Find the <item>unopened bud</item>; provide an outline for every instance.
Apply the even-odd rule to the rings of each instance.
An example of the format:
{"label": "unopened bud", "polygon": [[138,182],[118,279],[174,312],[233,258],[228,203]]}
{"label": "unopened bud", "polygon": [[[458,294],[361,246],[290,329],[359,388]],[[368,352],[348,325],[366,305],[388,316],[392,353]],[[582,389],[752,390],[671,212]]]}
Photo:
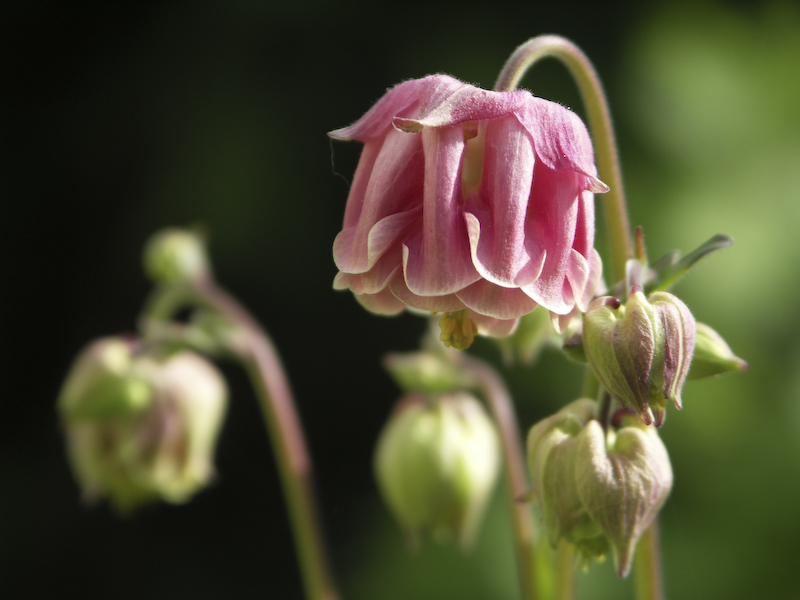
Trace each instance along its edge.
{"label": "unopened bud", "polygon": [[477,399],[463,393],[443,395],[432,401],[417,395],[407,396],[401,400],[380,435],[375,457],[375,468],[378,485],[387,504],[403,528],[414,540],[429,534],[440,539],[456,536],[464,546],[470,546],[497,478],[500,460],[498,437],[494,426]]}
{"label": "unopened bud", "polygon": [[96,342],[79,358],[67,379],[59,401],[59,407],[66,436],[71,466],[86,498],[90,500],[105,498],[120,512],[127,512],[143,504],[159,500],[175,503],[185,502],[209,482],[213,474],[212,457],[227,402],[226,386],[218,371],[208,361],[193,353],[183,352],[164,359],[145,355],[126,354],[127,365],[120,366],[115,374],[121,381],[142,380],[149,391],[148,402],[136,410],[99,410],[95,408],[126,405],[129,393],[125,387],[93,383],[95,379],[102,382],[106,376],[95,377],[87,369],[87,356],[93,357],[99,348],[114,348],[121,341],[112,339]]}
{"label": "unopened bud", "polygon": [[174,284],[187,282],[207,277],[210,273],[210,267],[203,239],[197,234],[191,231],[177,228],[170,228],[158,232],[151,236],[146,243],[144,251],[144,268],[147,275],[156,283]]}
{"label": "unopened bud", "polygon": [[584,318],[583,332],[584,348],[595,373],[602,384],[616,400],[625,406],[636,406],[645,424],[663,425],[667,401],[671,399],[677,408],[681,408],[681,390],[689,370],[694,349],[696,332],[695,321],[685,304],[673,295],[665,292],[656,292],[646,298],[640,290],[634,290],[626,304],[622,306],[616,298],[602,297],[592,302]]}
{"label": "unopened bud", "polygon": [[717,332],[707,325],[699,322],[696,325],[696,340],[694,354],[688,379],[698,379],[722,374],[727,372],[747,369],[749,366],[747,362],[736,356],[723,338]]}

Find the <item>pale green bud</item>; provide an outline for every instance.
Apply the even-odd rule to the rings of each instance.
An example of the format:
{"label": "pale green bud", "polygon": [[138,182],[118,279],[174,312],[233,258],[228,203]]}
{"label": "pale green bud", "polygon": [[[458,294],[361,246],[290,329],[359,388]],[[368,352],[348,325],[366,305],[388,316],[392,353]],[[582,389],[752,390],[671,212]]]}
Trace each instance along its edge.
{"label": "pale green bud", "polygon": [[391,511],[413,540],[428,534],[441,539],[456,536],[464,546],[469,546],[473,539],[497,478],[500,462],[498,437],[494,425],[476,399],[464,393],[453,393],[431,400],[415,395],[402,398],[380,435],[375,457],[375,471],[380,490]]}
{"label": "pale green bud", "polygon": [[623,578],[629,573],[638,539],[653,522],[671,490],[673,477],[668,454],[654,427],[638,424],[612,431],[606,436],[599,422],[591,420],[578,437],[578,448],[575,458],[575,474],[579,496],[587,513],[600,528],[611,545],[618,575]]}
{"label": "pale green bud", "polygon": [[699,322],[696,325],[696,337],[694,353],[688,379],[699,379],[717,375],[732,371],[747,369],[749,366],[747,362],[736,356],[726,342],[717,332],[707,325]]}
{"label": "pale green bud", "polygon": [[555,343],[558,338],[557,333],[552,323],[549,311],[538,305],[533,311],[521,317],[518,325],[511,335],[503,338],[498,338],[494,340],[500,348],[505,362],[511,365],[515,360],[524,365],[531,365],[536,362],[543,348],[549,343]]}
{"label": "pale green bud", "polygon": [[393,353],[385,356],[383,362],[384,366],[401,389],[405,392],[427,394],[437,394],[468,387],[471,382],[465,380],[464,370],[458,366],[443,353],[436,353],[428,351],[407,353]]}
{"label": "pale green bud", "polygon": [[145,244],[143,259],[145,272],[155,283],[171,284],[182,283],[204,278],[210,276],[210,266],[205,247],[204,240],[197,234],[191,231],[177,228],[171,228],[162,230],[153,234]]}
{"label": "pale green bud", "polygon": [[[183,352],[164,359],[139,355],[128,355],[128,368],[119,376],[123,378],[132,374],[146,382],[151,391],[150,402],[138,411],[89,415],[80,409],[82,398],[76,392],[74,381],[81,381],[81,359],[68,378],[59,406],[67,440],[69,458],[75,475],[87,500],[105,498],[121,512],[127,512],[143,504],[159,500],[175,503],[186,502],[209,482],[213,475],[212,455],[227,405],[227,390],[221,375],[209,362],[194,353]],[[94,391],[84,398],[93,398]]]}
{"label": "pale green bud", "polygon": [[627,303],[623,305],[614,297],[601,297],[592,302],[584,317],[583,332],[584,348],[594,371],[603,386],[620,404],[637,407],[646,425],[655,422],[656,426],[663,424],[667,400],[671,400],[681,410],[681,390],[689,370],[695,343],[696,330],[695,321],[685,304],[673,295],[666,292],[656,292],[646,298],[640,290],[634,288]]}
{"label": "pale green bud", "polygon": [[672,472],[667,453],[654,428],[643,425],[639,419],[625,419],[620,428],[610,428],[607,435],[594,416],[596,402],[582,398],[534,426],[528,435],[528,457],[535,493],[540,506],[549,541],[553,547],[562,538],[574,545],[583,563],[594,557],[600,561],[611,548],[618,573],[622,578],[628,574],[637,541],[656,516],[668,495],[672,484]]}

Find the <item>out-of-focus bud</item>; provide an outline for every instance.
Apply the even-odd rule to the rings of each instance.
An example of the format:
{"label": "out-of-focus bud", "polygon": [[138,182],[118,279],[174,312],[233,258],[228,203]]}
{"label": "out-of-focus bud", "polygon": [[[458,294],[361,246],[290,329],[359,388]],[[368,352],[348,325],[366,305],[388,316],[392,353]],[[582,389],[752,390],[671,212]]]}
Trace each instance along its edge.
{"label": "out-of-focus bud", "polygon": [[188,282],[204,278],[210,276],[210,265],[207,255],[204,241],[198,234],[188,230],[175,228],[169,228],[157,232],[150,237],[145,246],[143,258],[144,268],[146,273],[154,283],[162,284],[172,284]]}
{"label": "out-of-focus bud", "polygon": [[594,371],[600,381],[613,397],[625,406],[637,406],[645,424],[663,425],[667,401],[671,399],[677,408],[681,409],[681,390],[689,370],[695,345],[696,329],[694,318],[684,303],[668,292],[656,292],[646,298],[640,289],[634,288],[625,306],[614,297],[601,297],[592,302],[584,318],[583,332],[584,348]]}
{"label": "out-of-focus bud", "polygon": [[[209,482],[213,475],[212,456],[227,404],[227,389],[219,372],[207,361],[194,353],[182,352],[164,359],[132,353],[135,343],[111,338],[94,343],[79,357],[65,383],[59,403],[72,469],[86,500],[105,498],[122,514],[141,505],[159,500],[175,503],[184,503]],[[123,383],[113,386],[102,383],[110,377],[105,370],[96,368],[97,355],[107,355],[111,349],[124,355],[127,366],[117,366],[113,376]],[[95,407],[129,406],[130,381],[142,382],[149,391],[148,401],[135,409],[97,411]]]}
{"label": "out-of-focus bud", "polygon": [[722,337],[708,325],[697,322],[696,327],[696,339],[694,355],[687,379],[699,379],[717,375],[732,371],[747,369],[749,366],[747,362],[736,356]]}
{"label": "out-of-focus bud", "polygon": [[638,418],[615,420],[620,428],[613,428],[606,434],[599,422],[592,418],[597,405],[591,400],[581,399],[534,426],[528,435],[528,459],[536,495],[541,507],[549,542],[554,546],[562,537],[575,546],[583,563],[592,558],[601,559],[611,548],[618,574],[622,577],[628,575],[637,541],[656,516],[667,497],[672,485],[672,472],[667,453],[654,428],[643,425]]}
{"label": "out-of-focus bud", "polygon": [[438,394],[468,387],[472,383],[465,380],[465,370],[447,358],[445,354],[426,351],[406,353],[391,353],[384,357],[383,364],[400,388],[405,392],[427,394]]}
{"label": "out-of-focus bud", "polygon": [[410,395],[401,399],[379,437],[375,458],[375,470],[379,487],[387,505],[414,543],[422,536],[431,535],[440,540],[455,536],[465,548],[472,542],[497,478],[500,462],[498,437],[494,425],[476,399],[464,393],[453,393],[431,400],[418,395]]}
{"label": "out-of-focus bud", "polygon": [[549,311],[538,305],[533,311],[521,317],[518,326],[509,337],[495,339],[502,352],[504,360],[507,364],[513,363],[515,359],[524,365],[531,365],[536,362],[543,348],[549,343],[557,339],[557,333],[552,325]]}
{"label": "out-of-focus bud", "polygon": [[583,339],[582,322],[579,322],[570,326],[565,332],[562,347],[565,356],[571,360],[580,364],[586,364],[589,362],[584,347]]}

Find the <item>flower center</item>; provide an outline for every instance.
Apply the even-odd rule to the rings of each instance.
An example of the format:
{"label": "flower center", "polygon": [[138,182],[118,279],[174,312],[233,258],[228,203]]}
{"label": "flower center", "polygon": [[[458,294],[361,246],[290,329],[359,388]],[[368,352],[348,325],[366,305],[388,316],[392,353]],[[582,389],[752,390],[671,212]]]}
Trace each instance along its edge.
{"label": "flower center", "polygon": [[485,138],[487,121],[470,121],[463,123],[465,146],[462,158],[462,196],[466,197],[471,192],[477,191],[480,185],[483,173]]}
{"label": "flower center", "polygon": [[445,312],[439,320],[439,325],[441,332],[440,339],[446,347],[451,347],[458,350],[465,350],[470,346],[477,332],[477,326],[473,319],[469,318],[469,309],[462,309],[462,310],[451,312]]}

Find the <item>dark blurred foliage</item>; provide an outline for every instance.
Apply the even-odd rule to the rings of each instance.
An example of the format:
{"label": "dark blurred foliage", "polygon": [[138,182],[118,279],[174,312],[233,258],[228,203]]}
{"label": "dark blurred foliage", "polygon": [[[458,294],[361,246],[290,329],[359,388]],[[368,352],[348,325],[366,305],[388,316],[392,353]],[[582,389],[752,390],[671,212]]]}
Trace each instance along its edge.
{"label": "dark blurred foliage", "polygon": [[[330,143],[324,132],[353,122],[392,84],[438,71],[490,88],[505,59],[518,44],[539,33],[559,33],[580,44],[602,74],[616,119],[633,223],[644,225],[653,256],[679,247],[687,251],[719,231],[734,235],[737,247],[706,260],[677,292],[753,366],[752,372],[686,385],[682,414],[671,409],[663,433],[676,470],[676,488],[662,515],[667,591],[672,598],[797,598],[799,586],[793,576],[799,522],[800,426],[796,298],[798,293],[800,154],[800,11],[788,2],[751,3],[575,2],[381,4],[305,0],[296,2],[109,4],[5,2],[0,12],[0,199],[2,429],[0,441],[0,592],[6,598],[301,598],[301,586],[271,450],[245,376],[235,365],[224,366],[234,397],[218,454],[219,481],[184,507],[159,506],[120,520],[105,506],[83,507],[64,455],[53,402],[72,357],[93,337],[132,330],[149,288],[140,268],[140,247],[150,233],[165,226],[201,223],[208,231],[218,279],[250,308],[275,337],[293,383],[314,459],[327,531],[344,598],[517,598],[507,515],[498,495],[476,549],[466,560],[454,547],[427,546],[415,556],[403,552],[402,537],[378,502],[371,474],[372,444],[398,392],[378,364],[384,352],[414,349],[425,325],[417,316],[382,319],[365,313],[348,294],[333,292],[331,251],[360,149],[357,144]],[[506,369],[524,428],[576,397],[581,370],[546,352],[537,370]],[[546,61],[523,81],[535,93],[582,111],[577,92],[561,66]],[[581,598],[632,598],[630,582],[617,582],[608,562],[578,576]],[[486,341],[476,350],[499,365],[499,353]]]}

